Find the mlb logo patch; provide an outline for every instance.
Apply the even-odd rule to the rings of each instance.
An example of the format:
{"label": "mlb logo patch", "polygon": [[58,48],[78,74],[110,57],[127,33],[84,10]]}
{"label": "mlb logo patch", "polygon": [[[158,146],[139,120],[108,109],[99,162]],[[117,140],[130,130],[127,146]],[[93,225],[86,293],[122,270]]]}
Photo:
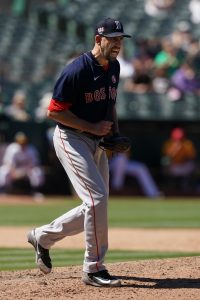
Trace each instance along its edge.
{"label": "mlb logo patch", "polygon": [[100,27],[99,29],[98,27],[98,33],[101,34],[104,32],[104,27]]}

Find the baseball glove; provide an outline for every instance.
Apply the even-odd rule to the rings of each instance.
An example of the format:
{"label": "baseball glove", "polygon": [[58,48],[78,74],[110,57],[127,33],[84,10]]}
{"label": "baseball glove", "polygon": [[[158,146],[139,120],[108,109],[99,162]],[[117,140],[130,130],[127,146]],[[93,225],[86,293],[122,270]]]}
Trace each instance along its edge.
{"label": "baseball glove", "polygon": [[130,150],[131,146],[131,141],[128,137],[124,136],[116,135],[111,135],[113,136],[105,137],[101,142],[100,140],[99,146],[106,150],[108,150],[112,152],[126,152]]}

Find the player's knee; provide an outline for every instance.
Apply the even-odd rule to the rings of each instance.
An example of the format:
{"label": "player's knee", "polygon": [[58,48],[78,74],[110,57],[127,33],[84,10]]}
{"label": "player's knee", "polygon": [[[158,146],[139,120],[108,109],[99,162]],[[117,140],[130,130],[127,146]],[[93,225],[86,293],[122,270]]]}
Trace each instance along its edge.
{"label": "player's knee", "polygon": [[99,206],[104,205],[105,202],[107,202],[109,195],[106,189],[101,189],[101,190],[95,193],[94,198],[94,204],[95,206]]}

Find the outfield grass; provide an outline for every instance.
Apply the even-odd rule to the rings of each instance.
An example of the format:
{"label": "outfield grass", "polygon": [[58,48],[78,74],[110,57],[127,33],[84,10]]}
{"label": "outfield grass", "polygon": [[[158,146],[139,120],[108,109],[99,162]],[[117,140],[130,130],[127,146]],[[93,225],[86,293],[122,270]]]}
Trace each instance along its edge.
{"label": "outfield grass", "polygon": [[[36,267],[34,262],[35,260],[34,253],[32,249],[26,249],[20,248],[16,249],[12,248],[0,248],[0,271],[9,270],[31,269]],[[132,251],[110,250],[106,257],[106,263],[111,263],[127,261],[131,261],[149,259],[184,257],[187,256],[199,256],[200,253],[188,253],[176,252],[142,251]],[[55,249],[51,249],[51,257],[53,261],[53,267],[62,267],[72,265],[80,265],[83,263],[84,251],[82,250],[71,250]]]}
{"label": "outfield grass", "polygon": [[[109,227],[154,228],[200,228],[200,201],[189,198],[178,199],[150,200],[142,198],[111,198],[109,202]],[[47,200],[42,203],[36,203],[32,202],[27,204],[0,204],[0,226],[39,226],[48,223],[65,212],[80,204],[80,201],[74,199],[72,200],[66,197],[64,200],[60,198]],[[26,249],[0,248],[0,270],[11,270],[35,268],[34,257],[34,253],[33,249]],[[118,262],[142,259],[165,258],[175,257],[194,256],[200,255],[200,253],[179,252],[133,251],[110,250],[107,255],[106,262]],[[82,264],[84,254],[82,250],[72,250],[52,249],[51,254],[54,266],[62,266]]]}
{"label": "outfield grass", "polygon": [[[124,227],[147,228],[200,228],[200,201],[191,198],[163,200],[159,201],[155,200],[148,200],[143,198],[136,200],[132,200],[129,198],[111,198],[109,202],[109,227]],[[0,204],[0,226],[39,226],[48,223],[65,212],[81,203],[77,200],[69,200],[66,196],[66,200],[62,200],[58,199],[45,201],[39,204],[35,203],[25,204]]]}

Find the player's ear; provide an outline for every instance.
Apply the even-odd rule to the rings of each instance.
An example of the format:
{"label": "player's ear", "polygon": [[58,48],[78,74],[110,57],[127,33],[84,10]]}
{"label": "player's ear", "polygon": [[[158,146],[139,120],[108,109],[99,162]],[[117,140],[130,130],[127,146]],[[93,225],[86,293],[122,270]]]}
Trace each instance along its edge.
{"label": "player's ear", "polygon": [[100,35],[96,35],[95,38],[96,43],[99,45],[100,45],[101,41],[101,36]]}

